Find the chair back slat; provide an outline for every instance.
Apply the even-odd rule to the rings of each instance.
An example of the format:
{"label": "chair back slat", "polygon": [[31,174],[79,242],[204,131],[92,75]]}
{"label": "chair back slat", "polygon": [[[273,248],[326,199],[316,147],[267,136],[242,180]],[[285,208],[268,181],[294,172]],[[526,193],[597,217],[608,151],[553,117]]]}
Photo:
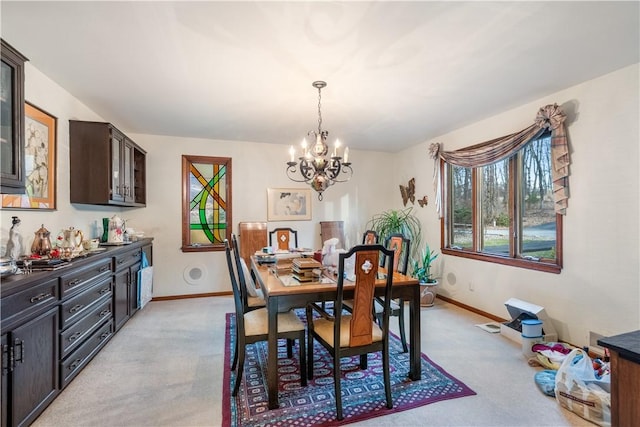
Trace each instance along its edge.
{"label": "chair back slat", "polygon": [[[339,254],[339,267],[337,289],[337,295],[335,305],[335,319],[334,342],[339,342],[340,328],[342,313],[342,304],[344,296],[344,282],[345,260],[349,258],[355,254],[355,283],[354,294],[351,311],[352,315],[350,326],[350,337],[349,346],[354,347],[367,345],[372,343],[373,309],[376,282],[378,274],[378,270],[381,256],[385,256],[389,266],[393,265],[394,251],[386,248],[381,245],[361,245],[355,246],[347,252]],[[390,295],[392,279],[392,274],[387,274],[385,296]],[[388,332],[388,318],[389,304],[386,303],[386,328]]]}
{"label": "chair back slat", "polygon": [[269,246],[274,246],[273,240],[273,236],[275,235],[276,241],[277,246],[279,250],[289,250],[292,248],[291,243],[292,236],[294,245],[293,247],[298,248],[298,241],[297,230],[290,228],[275,228],[269,232]]}
{"label": "chair back slat", "polygon": [[[401,234],[391,234],[386,240],[385,246],[389,249],[393,250],[395,253],[393,268],[393,272],[398,272],[402,274],[406,274],[408,267],[410,250],[411,240],[405,237]],[[384,263],[387,260],[383,260]]]}
{"label": "chair back slat", "polygon": [[377,275],[379,258],[379,253],[376,249],[372,251],[364,251],[356,253],[355,269],[356,283],[353,302],[353,310],[350,328],[350,346],[359,346],[371,344],[372,340],[372,316],[373,300],[375,289],[375,283]]}
{"label": "chair back slat", "polygon": [[379,240],[379,236],[377,232],[373,230],[368,230],[364,232],[362,244],[377,244]]}

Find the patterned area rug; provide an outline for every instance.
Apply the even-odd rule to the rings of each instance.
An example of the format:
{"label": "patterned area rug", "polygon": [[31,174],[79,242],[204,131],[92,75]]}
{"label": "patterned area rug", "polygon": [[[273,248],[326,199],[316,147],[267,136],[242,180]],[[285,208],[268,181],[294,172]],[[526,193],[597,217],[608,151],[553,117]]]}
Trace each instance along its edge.
{"label": "patterned area rug", "polygon": [[368,370],[359,370],[359,357],[343,359],[342,367],[343,421],[336,421],[332,365],[332,358],[320,344],[314,342],[314,379],[305,387],[300,386],[297,342],[291,359],[286,357],[286,340],[279,340],[278,352],[279,398],[280,408],[269,411],[266,390],[267,342],[261,342],[247,346],[244,374],[238,396],[232,399],[231,394],[235,373],[231,372],[230,350],[235,341],[235,315],[228,312],[226,324],[226,343],[222,405],[223,409],[222,426],[244,427],[253,426],[336,426],[390,414],[444,400],[477,394],[431,361],[426,355],[422,354],[422,380],[410,381],[407,376],[409,369],[409,353],[402,353],[401,341],[393,334],[390,338],[390,365],[392,393],[394,408],[386,409],[381,359],[381,353],[370,354],[368,360]]}

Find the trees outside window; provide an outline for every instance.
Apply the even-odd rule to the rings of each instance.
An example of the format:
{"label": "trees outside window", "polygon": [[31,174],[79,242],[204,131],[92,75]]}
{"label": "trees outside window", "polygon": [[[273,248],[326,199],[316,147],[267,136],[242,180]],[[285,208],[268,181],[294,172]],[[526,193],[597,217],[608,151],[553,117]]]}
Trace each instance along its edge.
{"label": "trees outside window", "polygon": [[555,213],[554,208],[551,165],[551,132],[547,131],[529,142],[513,156],[482,167],[471,168],[454,166],[444,163],[446,196],[443,253],[533,269],[559,273],[562,266],[561,242],[562,216]]}

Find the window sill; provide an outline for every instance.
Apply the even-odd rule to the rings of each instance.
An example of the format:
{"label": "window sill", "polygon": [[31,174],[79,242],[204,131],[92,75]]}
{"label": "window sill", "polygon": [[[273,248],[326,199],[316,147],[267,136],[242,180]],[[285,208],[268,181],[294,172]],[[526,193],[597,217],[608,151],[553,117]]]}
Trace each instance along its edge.
{"label": "window sill", "polygon": [[561,265],[523,259],[516,259],[480,253],[454,249],[446,248],[440,250],[443,254],[465,258],[511,266],[521,268],[552,273],[556,274],[560,274],[562,269]]}
{"label": "window sill", "polygon": [[201,252],[220,251],[224,251],[225,249],[224,245],[189,245],[187,246],[181,246],[181,251],[184,252]]}

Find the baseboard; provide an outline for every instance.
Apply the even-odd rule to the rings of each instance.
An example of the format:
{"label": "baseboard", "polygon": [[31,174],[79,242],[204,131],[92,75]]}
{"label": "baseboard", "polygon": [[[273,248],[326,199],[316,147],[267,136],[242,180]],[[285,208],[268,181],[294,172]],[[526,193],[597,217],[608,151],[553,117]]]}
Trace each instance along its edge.
{"label": "baseboard", "polygon": [[224,296],[228,296],[233,295],[231,291],[226,291],[224,292],[202,293],[197,294],[175,295],[171,296],[167,296],[153,297],[151,301],[159,301],[176,300],[183,299],[198,298],[209,297]]}
{"label": "baseboard", "polygon": [[[469,311],[483,316],[498,322],[505,322],[507,320],[476,308],[460,302],[448,297],[440,295],[436,295],[437,298]],[[229,296],[233,294],[229,290],[224,292],[202,293],[197,294],[177,295],[169,296],[153,297],[151,301],[161,301],[185,299],[222,296]]]}
{"label": "baseboard", "polygon": [[478,309],[445,296],[438,294],[436,297],[444,301],[452,304],[469,311],[483,316],[493,320],[497,322],[505,322],[508,320],[492,314]]}

